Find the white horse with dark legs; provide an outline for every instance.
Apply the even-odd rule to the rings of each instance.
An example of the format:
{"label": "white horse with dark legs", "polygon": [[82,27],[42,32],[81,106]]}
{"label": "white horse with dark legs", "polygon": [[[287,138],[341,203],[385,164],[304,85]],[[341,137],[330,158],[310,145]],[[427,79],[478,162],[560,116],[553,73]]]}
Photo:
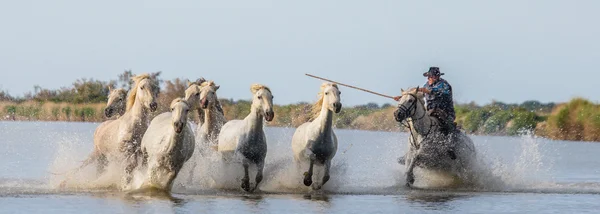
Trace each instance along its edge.
{"label": "white horse with dark legs", "polygon": [[408,151],[404,158],[404,161],[400,160],[401,163],[406,165],[406,185],[411,186],[415,183],[414,172],[415,167],[419,167],[425,169],[445,173],[459,179],[463,182],[468,182],[471,177],[471,171],[476,160],[476,153],[474,145],[470,138],[463,133],[457,130],[451,131],[450,135],[445,135],[440,132],[439,122],[435,117],[429,116],[426,110],[422,92],[418,92],[418,86],[417,88],[402,92],[402,96],[399,101],[398,108],[394,114],[396,120],[400,122],[406,121],[410,130],[410,134],[408,142]]}
{"label": "white horse with dark legs", "polygon": [[[218,151],[227,159],[240,160],[244,169],[244,176],[242,180],[241,188],[247,192],[251,192],[257,189],[259,184],[263,178],[264,163],[267,151],[267,142],[263,128],[263,119],[267,121],[272,121],[274,117],[273,106],[273,97],[270,89],[262,85],[256,84],[251,86],[251,92],[253,93],[253,97],[250,114],[243,120],[233,120],[228,122],[223,126],[218,138]],[[252,189],[250,188],[249,175],[248,169],[251,164],[255,164],[257,168],[257,172],[255,180],[256,184]]]}
{"label": "white horse with dark legs", "polygon": [[[338,141],[332,127],[333,113],[340,113],[342,105],[340,102],[340,92],[336,84],[324,83],[321,87],[319,94],[321,98],[313,105],[313,121],[305,123],[298,127],[293,136],[292,141],[292,149],[297,166],[308,166],[308,171],[305,172],[303,182],[305,186],[311,186],[315,190],[321,189],[324,184],[330,179],[330,173],[331,161],[337,151]],[[324,166],[324,172],[322,178],[313,179],[313,168],[315,164],[320,166]]]}
{"label": "white horse with dark legs", "polygon": [[155,81],[151,79],[148,74],[131,77],[135,83],[131,90],[127,100],[126,111],[124,115],[115,120],[108,121],[100,125],[96,130],[94,134],[94,149],[88,158],[85,160],[80,168],[82,168],[94,162],[97,162],[97,171],[101,173],[108,162],[117,162],[123,164],[125,173],[122,184],[122,188],[127,188],[131,180],[131,172],[137,165],[138,158],[141,153],[140,148],[141,139],[147,128],[150,120],[150,112],[156,111],[157,107],[156,99],[158,90]]}
{"label": "white horse with dark legs", "polygon": [[116,114],[117,116],[118,117],[122,116],[125,112],[126,108],[126,104],[127,92],[125,89],[113,89],[109,88],[109,93],[108,98],[107,105],[104,111],[106,118],[110,118]]}
{"label": "white horse with dark legs", "polygon": [[203,148],[208,148],[217,144],[218,136],[222,127],[227,121],[220,106],[216,92],[220,87],[212,81],[204,81],[199,85],[191,83],[186,91],[185,98],[189,104],[191,109],[197,109],[201,120],[197,127],[196,136],[196,141],[198,144],[202,144]]}
{"label": "white horse with dark legs", "polygon": [[183,98],[178,98],[173,100],[170,106],[170,112],[163,113],[155,117],[152,121],[143,137],[141,144],[141,148],[143,156],[143,165],[147,166],[147,172],[142,185],[141,189],[150,188],[154,188],[167,191],[170,191],[174,180],[185,162],[190,159],[194,151],[195,144],[193,131],[187,124],[187,116],[190,108]]}

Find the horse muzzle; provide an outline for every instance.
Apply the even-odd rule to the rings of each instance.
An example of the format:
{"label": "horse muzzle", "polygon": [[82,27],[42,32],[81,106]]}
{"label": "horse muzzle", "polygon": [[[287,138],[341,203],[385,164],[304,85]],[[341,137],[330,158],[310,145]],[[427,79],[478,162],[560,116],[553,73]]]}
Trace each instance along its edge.
{"label": "horse muzzle", "polygon": [[105,116],[109,118],[113,115],[113,109],[111,108],[106,108],[104,111]]}
{"label": "horse muzzle", "polygon": [[158,106],[156,102],[152,102],[151,104],[150,102],[150,108],[151,112],[155,112],[156,111]]}
{"label": "horse muzzle", "polygon": [[335,103],[333,104],[334,110],[335,113],[340,113],[342,108],[342,104],[340,103]]}
{"label": "horse muzzle", "polygon": [[175,122],[174,124],[175,132],[179,134],[180,133],[182,132],[184,127],[184,123],[180,122]]}
{"label": "horse muzzle", "polygon": [[406,111],[401,110],[403,109],[398,108],[394,113],[394,117],[397,122],[401,122],[407,118],[407,114]]}
{"label": "horse muzzle", "polygon": [[205,98],[206,99],[202,99],[200,103],[201,104],[201,108],[203,109],[207,109],[209,104],[209,101]]}
{"label": "horse muzzle", "polygon": [[269,122],[273,120],[274,118],[274,112],[272,111],[268,111],[264,113],[265,120]]}

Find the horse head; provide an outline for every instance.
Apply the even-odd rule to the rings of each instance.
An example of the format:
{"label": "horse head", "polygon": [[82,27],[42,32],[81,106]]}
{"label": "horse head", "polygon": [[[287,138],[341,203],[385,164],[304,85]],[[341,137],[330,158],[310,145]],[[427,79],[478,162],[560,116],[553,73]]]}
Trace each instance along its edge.
{"label": "horse head", "polygon": [[336,113],[340,112],[342,107],[341,100],[340,95],[341,97],[341,93],[337,85],[335,84],[328,83],[324,83],[321,87],[321,94],[323,101],[323,105],[327,105],[328,110],[330,110]]}
{"label": "horse head", "polygon": [[109,118],[113,116],[115,112],[116,113],[122,116],[124,112],[126,107],[126,103],[125,101],[127,97],[127,93],[126,90],[122,89],[109,89],[110,91],[108,98],[107,105],[104,111],[106,117]]}
{"label": "horse head", "polygon": [[422,117],[426,115],[426,111],[423,99],[424,96],[422,92],[419,91],[419,87],[406,91],[402,91],[402,95],[398,103],[398,109],[394,112],[395,119],[399,122],[403,121],[408,118],[418,119],[417,117]]}
{"label": "horse head", "polygon": [[210,81],[202,83],[200,90],[199,101],[200,99],[200,108],[205,109],[206,109],[210,106],[214,106],[217,102],[218,97],[217,99],[216,91],[221,87],[217,85],[212,81]]}
{"label": "horse head", "polygon": [[189,106],[185,100],[185,99],[181,98],[177,98],[171,102],[170,108],[172,119],[172,124],[176,133],[181,133],[187,122],[187,117],[189,110]]}
{"label": "horse head", "polygon": [[258,84],[251,85],[251,91],[253,94],[252,109],[259,111],[264,117],[266,121],[272,121],[274,117],[273,104],[273,100],[274,96],[272,94],[271,90],[266,86]]}
{"label": "horse head", "polygon": [[135,102],[139,102],[146,108],[150,109],[151,113],[152,112],[156,111],[158,106],[156,100],[159,91],[158,86],[155,80],[151,79],[150,75],[146,74],[143,75],[135,76],[132,78],[135,82],[135,86],[132,88],[132,92],[129,97],[127,105],[127,110],[131,109],[131,108]]}

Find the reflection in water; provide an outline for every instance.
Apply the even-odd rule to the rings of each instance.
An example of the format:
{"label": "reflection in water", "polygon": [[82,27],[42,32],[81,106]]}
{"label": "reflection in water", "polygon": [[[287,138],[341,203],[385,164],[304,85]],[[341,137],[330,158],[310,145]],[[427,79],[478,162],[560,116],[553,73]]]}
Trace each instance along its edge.
{"label": "reflection in water", "polygon": [[263,204],[264,200],[263,196],[259,194],[248,194],[240,196],[241,199],[248,208],[247,211],[251,212],[252,213],[264,213],[264,211],[262,207],[260,206]]}
{"label": "reflection in water", "polygon": [[423,192],[417,191],[419,192],[413,192],[407,193],[403,198],[410,203],[418,206],[424,208],[434,210],[451,210],[452,207],[450,202],[454,201],[458,199],[462,199],[472,197],[469,195],[459,194],[455,193],[435,192]]}
{"label": "reflection in water", "polygon": [[330,197],[328,195],[324,194],[306,194],[302,196],[304,197],[303,198],[308,200],[315,201],[319,201],[329,203],[329,201]]}

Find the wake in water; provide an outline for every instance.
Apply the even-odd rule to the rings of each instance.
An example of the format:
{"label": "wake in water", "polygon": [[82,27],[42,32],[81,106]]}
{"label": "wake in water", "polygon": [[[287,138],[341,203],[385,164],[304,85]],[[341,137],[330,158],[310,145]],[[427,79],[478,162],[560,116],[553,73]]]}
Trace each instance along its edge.
{"label": "wake in water", "polygon": [[[443,189],[447,191],[561,193],[585,193],[600,194],[600,182],[587,182],[565,183],[556,182],[552,175],[554,163],[558,161],[558,157],[547,151],[548,141],[529,135],[525,135],[519,138],[507,138],[506,145],[495,145],[479,137],[474,137],[479,162],[473,171],[473,179],[466,185],[456,185],[451,177],[443,174],[421,170],[416,171],[418,187],[430,189]],[[370,133],[343,131],[339,139],[350,138],[349,134],[362,134],[371,136],[363,142],[359,140],[349,142],[340,140],[340,151],[332,161],[331,179],[323,188],[322,192],[329,194],[404,194],[410,190],[404,187],[404,167],[396,163],[395,159],[403,153],[402,149],[406,146],[404,141],[398,142],[399,136],[385,137],[387,133]],[[47,171],[58,174],[39,180],[15,180],[8,179],[0,180],[0,191],[5,192],[48,193],[82,191],[114,191],[116,186],[120,181],[121,173],[120,166],[115,165],[107,167],[107,172],[100,178],[96,177],[95,167],[91,166],[74,175],[68,175],[69,170],[76,168],[89,152],[89,145],[76,137],[65,137],[58,140],[55,158]],[[184,166],[175,180],[173,192],[187,194],[218,194],[231,193],[244,194],[240,187],[244,169],[238,164],[229,164],[224,162],[217,152],[203,157],[195,154]],[[294,163],[290,146],[292,129],[275,129],[268,132],[269,148],[264,173],[265,178],[259,188],[259,193],[305,194],[312,192],[310,187],[303,186],[301,178],[307,167],[298,167]],[[498,155],[498,149],[503,149],[511,145],[510,152],[503,156]],[[58,184],[70,176],[65,189],[61,189]],[[320,167],[316,167],[315,172],[321,172]]]}

